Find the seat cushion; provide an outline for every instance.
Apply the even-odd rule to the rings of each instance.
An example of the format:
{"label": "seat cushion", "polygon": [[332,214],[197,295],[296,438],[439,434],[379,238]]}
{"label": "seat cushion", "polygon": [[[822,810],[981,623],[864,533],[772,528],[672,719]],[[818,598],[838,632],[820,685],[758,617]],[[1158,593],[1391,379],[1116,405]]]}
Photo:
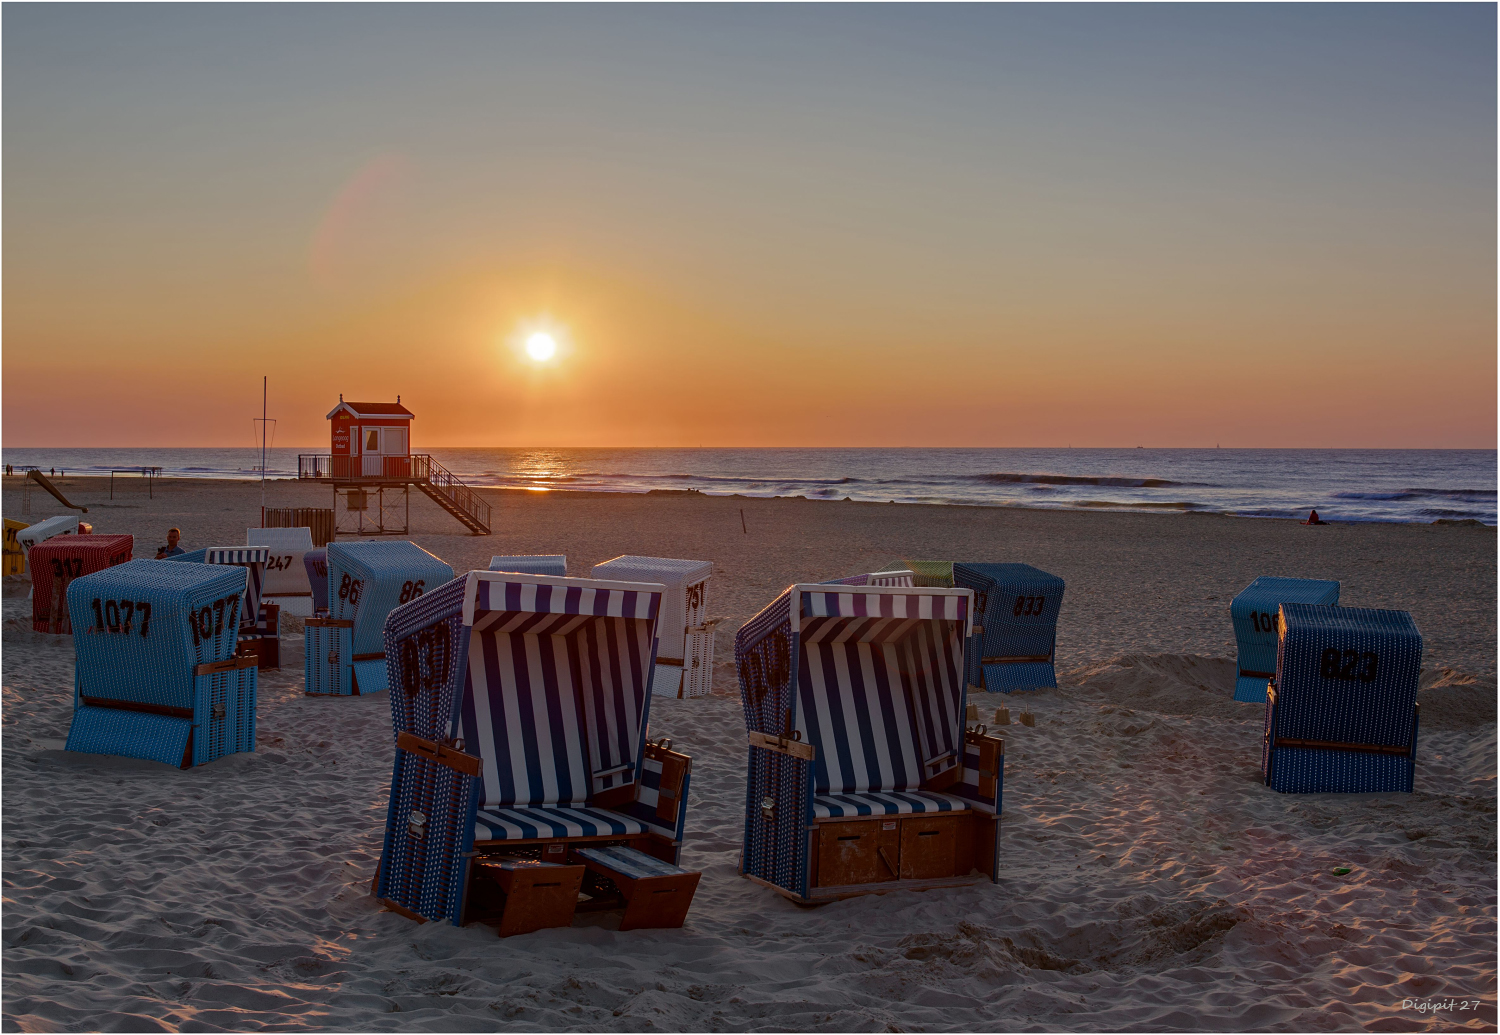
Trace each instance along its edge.
{"label": "seat cushion", "polygon": [[623,836],[646,833],[645,823],[613,811],[582,806],[535,806],[515,808],[488,808],[479,810],[476,817],[475,841],[510,840],[559,837]]}
{"label": "seat cushion", "polygon": [[963,799],[951,795],[933,792],[902,791],[898,792],[854,792],[814,796],[814,819],[956,811],[966,810],[968,806]]}

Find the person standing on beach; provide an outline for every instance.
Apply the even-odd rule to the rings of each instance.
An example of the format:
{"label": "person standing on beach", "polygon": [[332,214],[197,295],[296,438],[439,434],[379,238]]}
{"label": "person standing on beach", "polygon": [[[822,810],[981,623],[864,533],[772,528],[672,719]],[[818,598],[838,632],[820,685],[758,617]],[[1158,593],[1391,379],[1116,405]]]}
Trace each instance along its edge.
{"label": "person standing on beach", "polygon": [[180,555],[186,552],[179,544],[180,530],[174,527],[167,532],[167,544],[159,548],[156,555],[156,559],[165,559],[176,555]]}

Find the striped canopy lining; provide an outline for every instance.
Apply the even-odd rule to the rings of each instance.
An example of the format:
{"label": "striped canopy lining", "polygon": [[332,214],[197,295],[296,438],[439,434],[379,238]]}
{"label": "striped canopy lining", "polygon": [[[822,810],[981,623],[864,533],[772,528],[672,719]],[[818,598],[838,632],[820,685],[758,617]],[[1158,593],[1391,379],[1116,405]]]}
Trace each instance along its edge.
{"label": "striped canopy lining", "polygon": [[484,757],[480,806],[584,804],[597,792],[632,782],[644,717],[654,624],[650,619],[513,611],[477,613],[472,630],[460,727],[468,751]]}
{"label": "striped canopy lining", "polygon": [[803,619],[819,617],[867,617],[940,618],[962,622],[968,614],[968,594],[931,594],[856,592],[806,591],[801,596]]}
{"label": "striped canopy lining", "polygon": [[492,579],[478,579],[474,586],[473,615],[477,623],[481,612],[491,611],[548,613],[654,619],[660,610],[661,594],[657,593],[573,585],[558,586],[545,583],[500,581]]}
{"label": "striped canopy lining", "polygon": [[960,745],[963,655],[962,622],[936,619],[824,618],[804,618],[799,664],[796,729],[817,748],[815,792],[820,793],[916,789],[924,778],[950,768]]}
{"label": "striped canopy lining", "polygon": [[913,574],[909,571],[884,571],[886,572],[859,574],[824,582],[823,585],[838,585],[884,587],[900,587],[909,588],[913,587]]}

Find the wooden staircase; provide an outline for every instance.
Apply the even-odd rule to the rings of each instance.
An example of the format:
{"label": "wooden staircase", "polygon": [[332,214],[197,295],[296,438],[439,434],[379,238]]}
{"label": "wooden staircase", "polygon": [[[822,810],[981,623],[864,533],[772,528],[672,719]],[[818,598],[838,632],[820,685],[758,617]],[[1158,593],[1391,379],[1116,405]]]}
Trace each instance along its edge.
{"label": "wooden staircase", "polygon": [[425,494],[476,535],[490,535],[490,505],[480,498],[477,493],[427,454],[412,454],[411,459],[413,481]]}

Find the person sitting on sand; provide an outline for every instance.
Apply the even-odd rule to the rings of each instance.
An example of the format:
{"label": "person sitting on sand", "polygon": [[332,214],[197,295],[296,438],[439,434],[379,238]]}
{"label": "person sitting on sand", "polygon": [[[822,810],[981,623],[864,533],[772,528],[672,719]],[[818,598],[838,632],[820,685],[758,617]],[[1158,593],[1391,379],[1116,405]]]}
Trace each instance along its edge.
{"label": "person sitting on sand", "polygon": [[1317,512],[1314,508],[1311,512],[1309,518],[1302,524],[1309,525],[1322,525],[1326,523],[1320,519]]}
{"label": "person sitting on sand", "polygon": [[167,532],[167,544],[159,548],[156,555],[156,559],[165,559],[176,555],[180,555],[186,552],[179,544],[180,530],[174,527]]}

